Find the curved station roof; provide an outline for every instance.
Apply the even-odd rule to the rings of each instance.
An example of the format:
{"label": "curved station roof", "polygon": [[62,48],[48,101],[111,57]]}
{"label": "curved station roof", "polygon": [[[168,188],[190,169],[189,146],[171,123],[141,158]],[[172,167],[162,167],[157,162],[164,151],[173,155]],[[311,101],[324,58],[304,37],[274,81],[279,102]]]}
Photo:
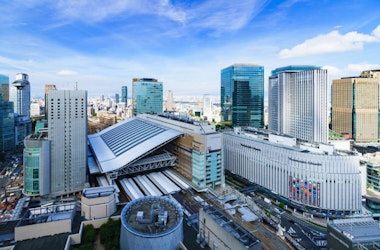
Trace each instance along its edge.
{"label": "curved station roof", "polygon": [[118,170],[130,164],[171,141],[181,135],[181,132],[149,122],[140,118],[135,117],[116,124],[98,133],[88,136],[88,139],[101,172],[104,173]]}

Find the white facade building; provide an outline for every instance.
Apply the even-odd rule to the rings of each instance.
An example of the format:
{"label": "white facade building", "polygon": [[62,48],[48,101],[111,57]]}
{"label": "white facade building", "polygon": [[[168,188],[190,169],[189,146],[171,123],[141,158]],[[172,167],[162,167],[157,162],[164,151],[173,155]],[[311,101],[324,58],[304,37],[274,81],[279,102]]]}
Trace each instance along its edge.
{"label": "white facade building", "polygon": [[213,114],[212,111],[212,107],[213,103],[212,102],[212,98],[211,96],[206,94],[206,95],[203,96],[203,116],[205,116],[209,119],[212,115]]}
{"label": "white facade building", "polygon": [[51,194],[57,196],[82,191],[86,180],[87,150],[87,92],[83,90],[49,90],[48,136],[51,143]]}
{"label": "white facade building", "polygon": [[41,107],[39,103],[35,102],[34,102],[30,104],[30,112],[32,117],[39,116],[41,115]]}
{"label": "white facade building", "polygon": [[280,195],[293,203],[316,210],[348,212],[361,212],[361,175],[359,169],[359,156],[352,151],[335,151],[332,145],[323,144],[300,143],[294,138],[273,134],[260,130],[246,131],[227,132],[223,133],[223,155],[225,168],[231,172],[247,179]]}
{"label": "white facade building", "polygon": [[293,136],[303,140],[327,143],[329,134],[328,125],[328,94],[327,71],[314,66],[288,66],[272,71],[272,75],[269,79],[269,92],[268,96],[269,100],[268,111],[268,129]]}
{"label": "white facade building", "polygon": [[116,204],[117,196],[115,187],[111,186],[107,186],[103,187],[99,187],[85,188],[83,191],[81,201],[81,213],[87,220],[103,218],[112,216],[116,211]]}
{"label": "white facade building", "polygon": [[14,112],[16,113],[20,116],[29,116],[30,118],[30,85],[28,75],[24,73],[17,73],[16,76],[15,80],[12,84],[10,88],[10,93],[9,97],[10,101],[14,103]]}
{"label": "white facade building", "polygon": [[166,107],[166,111],[173,111],[175,110],[174,105],[173,91],[172,90],[168,90],[167,97]]}

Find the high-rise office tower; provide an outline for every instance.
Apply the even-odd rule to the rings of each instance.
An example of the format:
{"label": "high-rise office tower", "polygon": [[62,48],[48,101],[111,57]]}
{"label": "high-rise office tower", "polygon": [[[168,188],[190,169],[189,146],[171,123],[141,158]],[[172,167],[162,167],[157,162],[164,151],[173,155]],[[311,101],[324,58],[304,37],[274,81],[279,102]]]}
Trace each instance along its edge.
{"label": "high-rise office tower", "polygon": [[45,87],[44,91],[45,103],[45,118],[47,121],[48,117],[48,101],[49,99],[48,94],[49,90],[56,90],[56,85],[50,84],[46,84]]}
{"label": "high-rise office tower", "polygon": [[328,125],[328,95],[327,70],[321,69],[321,67],[303,65],[301,66],[289,66],[278,68],[272,71],[272,75],[269,77],[268,100],[268,129],[293,136],[300,139],[318,142],[327,143],[329,134]]}
{"label": "high-rise office tower", "polygon": [[126,104],[127,106],[128,91],[127,86],[122,86],[121,89],[121,93],[122,91],[121,96],[121,102],[127,103]]}
{"label": "high-rise office tower", "polygon": [[174,111],[174,103],[173,92],[170,90],[168,90],[167,96],[166,111]]}
{"label": "high-rise office tower", "polygon": [[28,77],[28,75],[24,73],[17,73],[16,76],[15,80],[12,84],[11,88],[10,89],[10,101],[14,103],[14,112],[21,116],[29,116],[30,118],[30,85]]}
{"label": "high-rise office tower", "polygon": [[258,128],[262,128],[264,124],[264,67],[259,65],[251,64],[235,64],[221,70],[221,110],[222,120],[227,121],[232,121],[232,126],[250,126]]}
{"label": "high-rise office tower", "polygon": [[9,84],[9,77],[5,75],[1,74],[0,75],[0,84],[7,83],[5,84]]}
{"label": "high-rise office tower", "polygon": [[25,115],[16,115],[15,118],[14,128],[15,138],[15,144],[17,148],[22,149],[24,146],[24,141],[25,137],[32,133],[33,128],[32,121],[30,117]]}
{"label": "high-rise office tower", "polygon": [[9,77],[4,75],[0,74],[0,96],[2,97],[2,101],[8,102],[9,100]]}
{"label": "high-rise office tower", "polygon": [[368,71],[363,71],[360,77],[347,77],[335,80],[332,81],[332,130],[345,135],[346,137],[354,139],[355,141],[364,143],[369,142],[376,142],[379,140],[380,108],[379,104],[380,100],[379,88],[380,84],[380,78],[376,78],[376,70],[373,74]]}
{"label": "high-rise office tower", "polygon": [[48,103],[49,107],[48,120],[48,135],[51,142],[51,146],[50,150],[51,154],[50,158],[51,170],[51,181],[50,185],[51,189],[51,195],[57,196],[77,192],[82,190],[86,181],[87,147],[87,92],[83,90],[50,90]]}
{"label": "high-rise office tower", "polygon": [[206,94],[203,97],[203,116],[205,116],[209,119],[208,120],[211,118],[212,114],[212,105],[213,105],[212,101],[212,97],[210,95]]}
{"label": "high-rise office tower", "polygon": [[14,150],[15,146],[15,124],[13,102],[8,102],[0,101],[0,152],[6,151],[10,151]]}
{"label": "high-rise office tower", "polygon": [[116,104],[119,103],[120,99],[119,101],[120,97],[119,99],[119,94],[117,93],[115,93],[115,100]]}
{"label": "high-rise office tower", "polygon": [[134,114],[143,113],[159,113],[163,112],[163,86],[162,82],[158,82],[158,80],[150,78],[134,78],[132,82],[132,88],[133,112]]}

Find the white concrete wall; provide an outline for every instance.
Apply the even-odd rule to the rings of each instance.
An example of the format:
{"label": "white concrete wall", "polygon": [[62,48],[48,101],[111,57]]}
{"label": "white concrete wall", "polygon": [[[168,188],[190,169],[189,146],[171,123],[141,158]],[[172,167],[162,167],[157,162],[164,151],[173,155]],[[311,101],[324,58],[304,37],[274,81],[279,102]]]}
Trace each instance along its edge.
{"label": "white concrete wall", "polygon": [[65,219],[67,220],[62,220],[51,222],[36,224],[25,226],[15,227],[15,242],[19,241],[36,238],[45,236],[49,236],[62,233],[66,233],[71,232],[71,219]]}
{"label": "white concrete wall", "polygon": [[85,217],[88,220],[102,218],[111,216],[116,210],[116,194],[114,193],[108,196],[91,198],[87,198],[84,196],[82,196],[81,205],[81,215]]}

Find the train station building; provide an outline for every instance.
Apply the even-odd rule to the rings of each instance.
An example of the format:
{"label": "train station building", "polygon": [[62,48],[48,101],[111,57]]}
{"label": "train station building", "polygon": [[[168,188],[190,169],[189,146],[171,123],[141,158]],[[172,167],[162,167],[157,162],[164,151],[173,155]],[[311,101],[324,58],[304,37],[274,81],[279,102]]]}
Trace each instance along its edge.
{"label": "train station building", "polygon": [[[154,115],[142,114],[114,125],[98,133],[88,136],[89,146],[88,165],[90,178],[97,179],[99,186],[119,184],[114,186],[124,189],[127,195],[132,200],[145,196],[165,194],[188,188],[187,183],[191,183],[196,189],[215,188],[224,184],[224,179],[221,155],[221,133],[215,132],[215,126],[188,118],[182,118],[169,114]],[[164,187],[159,186],[165,183]]]}

